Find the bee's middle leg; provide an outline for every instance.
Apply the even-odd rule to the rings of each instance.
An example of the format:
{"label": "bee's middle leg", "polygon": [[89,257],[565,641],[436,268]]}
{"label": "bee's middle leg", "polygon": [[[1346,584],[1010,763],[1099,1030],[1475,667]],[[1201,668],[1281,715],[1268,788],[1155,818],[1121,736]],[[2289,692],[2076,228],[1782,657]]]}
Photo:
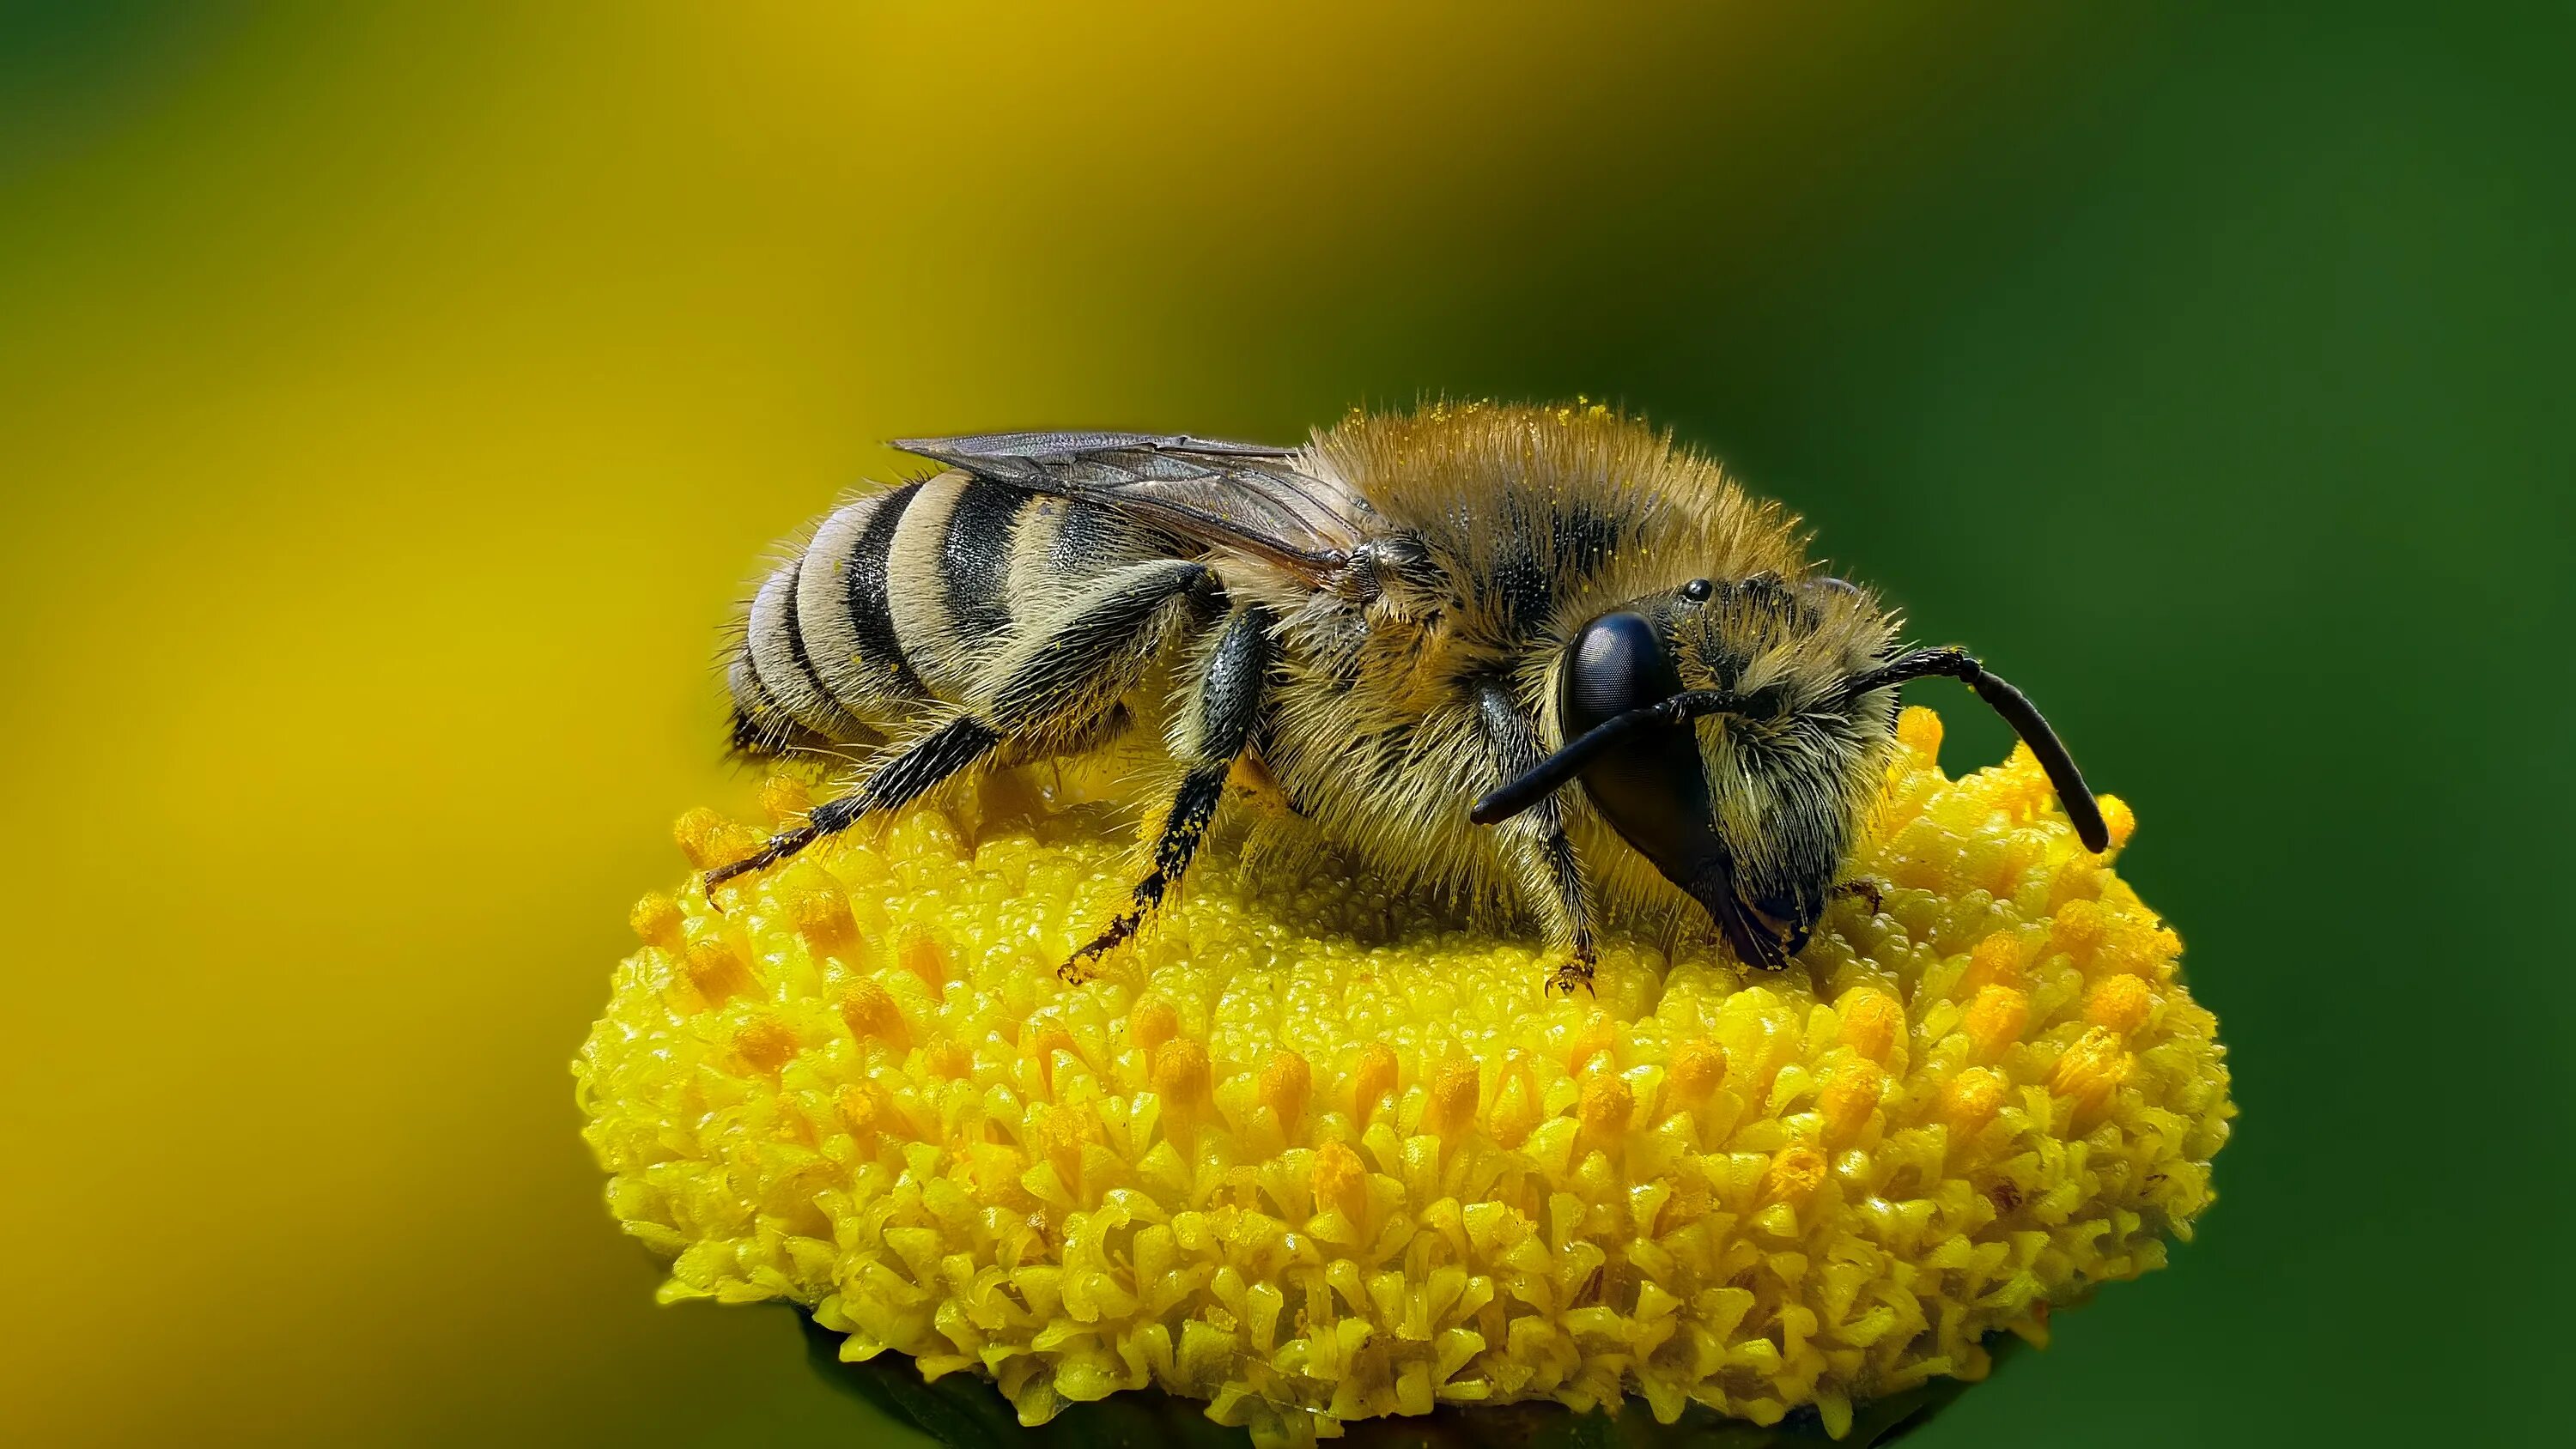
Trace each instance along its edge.
{"label": "bee's middle leg", "polygon": [[1154,847],[1152,867],[1133,889],[1130,905],[1058,970],[1067,981],[1087,980],[1092,962],[1133,936],[1187,871],[1220,804],[1231,769],[1249,743],[1262,714],[1276,648],[1268,633],[1275,619],[1270,609],[1252,604],[1231,612],[1193,687],[1185,712],[1183,762],[1188,769],[1171,803]]}

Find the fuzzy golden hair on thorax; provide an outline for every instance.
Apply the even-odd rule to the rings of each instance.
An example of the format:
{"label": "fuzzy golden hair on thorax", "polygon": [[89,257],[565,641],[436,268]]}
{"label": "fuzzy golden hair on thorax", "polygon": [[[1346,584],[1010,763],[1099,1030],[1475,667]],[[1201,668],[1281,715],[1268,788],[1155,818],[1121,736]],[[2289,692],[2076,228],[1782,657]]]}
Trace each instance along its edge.
{"label": "fuzzy golden hair on thorax", "polygon": [[[1437,403],[1410,414],[1353,414],[1317,435],[1307,453],[1317,471],[1344,483],[1376,509],[1372,525],[1403,552],[1378,573],[1368,635],[1351,634],[1342,659],[1333,635],[1347,617],[1322,599],[1290,623],[1349,688],[1288,700],[1289,736],[1329,741],[1336,768],[1386,785],[1412,809],[1377,801],[1338,832],[1407,880],[1427,882],[1468,900],[1491,899],[1489,882],[1509,878],[1486,842],[1449,828],[1455,800],[1475,793],[1476,741],[1463,729],[1444,734],[1404,726],[1474,674],[1505,679],[1547,737],[1561,744],[1560,685],[1570,639],[1592,619],[1641,606],[1669,628],[1687,687],[1781,690],[1786,708],[1778,721],[1704,720],[1699,728],[1709,779],[1743,784],[1717,792],[1717,816],[1748,876],[1775,899],[1833,871],[1883,761],[1890,721],[1811,718],[1891,644],[1895,624],[1866,590],[1816,574],[1797,515],[1742,488],[1717,462],[1676,443],[1671,434],[1604,407]],[[1561,804],[1608,916],[1685,916],[1697,908],[1611,831],[1576,790]],[[1704,606],[1678,607],[1680,589],[1707,579],[1713,595]],[[1292,758],[1283,773],[1313,775]]]}
{"label": "fuzzy golden hair on thorax", "polygon": [[1347,482],[1374,505],[1388,527],[1416,533],[1463,578],[1489,578],[1528,562],[1564,587],[1564,612],[1594,611],[1698,575],[1741,577],[1767,571],[1795,577],[1807,568],[1798,518],[1777,503],[1751,497],[1714,461],[1676,444],[1672,434],[1598,404],[1549,406],[1440,402],[1406,415],[1354,412],[1315,436],[1308,453],[1322,470]]}

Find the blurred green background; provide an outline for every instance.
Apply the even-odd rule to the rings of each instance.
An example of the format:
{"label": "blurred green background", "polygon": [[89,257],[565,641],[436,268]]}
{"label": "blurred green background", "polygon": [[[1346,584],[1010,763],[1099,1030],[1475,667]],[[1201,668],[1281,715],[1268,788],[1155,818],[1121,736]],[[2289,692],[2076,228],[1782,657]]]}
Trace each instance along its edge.
{"label": "blurred green background", "polygon": [[[1350,405],[1469,395],[1612,398],[1670,425],[1808,513],[1832,558],[1906,603],[1923,638],[1970,641],[2032,693],[2144,827],[2122,867],[2185,934],[2194,981],[2231,1041],[2243,1115],[2205,1231],[2163,1274],[2112,1289],[1914,1441],[1939,1445],[2538,1442],[2569,1360],[2572,965],[2567,945],[2570,295],[2569,8],[1957,5],[1601,7],[0,3],[0,770],[5,770],[0,1385],[17,1442],[908,1443],[813,1377],[785,1314],[651,1304],[656,1267],[608,1223],[565,1075],[642,890],[675,882],[674,814],[748,792],[719,760],[715,632],[760,552],[916,433],[1088,424],[1291,440]],[[1995,758],[2004,733],[1952,695],[1952,767]]]}

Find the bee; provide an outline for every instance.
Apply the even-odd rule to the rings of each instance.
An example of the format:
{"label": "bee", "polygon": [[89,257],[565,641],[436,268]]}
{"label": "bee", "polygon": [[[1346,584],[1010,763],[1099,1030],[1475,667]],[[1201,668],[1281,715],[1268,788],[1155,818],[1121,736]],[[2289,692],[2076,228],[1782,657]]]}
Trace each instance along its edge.
{"label": "bee", "polygon": [[1812,564],[1797,519],[1659,431],[1607,409],[1471,404],[1348,418],[1296,448],[1124,433],[1047,432],[901,441],[893,446],[940,466],[932,476],[854,498],[824,518],[758,589],[730,664],[734,745],[751,756],[864,757],[855,785],[743,859],[708,872],[710,889],[973,772],[1078,753],[1153,728],[1173,774],[1157,838],[1128,903],[1061,967],[1075,981],[1149,921],[1189,870],[1239,766],[1274,781],[1290,808],[1392,885],[1519,909],[1552,943],[1551,989],[1589,987],[1604,920],[1697,911],[1748,967],[1779,969],[1802,949],[1836,890],[1890,759],[1900,686],[1935,675],[1964,681],[2029,743],[2088,849],[2106,848],[2102,815],[2068,751],[2028,699],[1963,649],[1905,647],[1898,618],[1872,592]]}

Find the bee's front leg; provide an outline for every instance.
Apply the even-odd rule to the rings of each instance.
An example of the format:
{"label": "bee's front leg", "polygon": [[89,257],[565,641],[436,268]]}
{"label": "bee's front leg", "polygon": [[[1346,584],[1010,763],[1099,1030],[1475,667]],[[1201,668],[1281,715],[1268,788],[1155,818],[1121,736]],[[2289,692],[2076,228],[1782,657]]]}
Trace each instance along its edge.
{"label": "bee's front leg", "polygon": [[1887,883],[1868,877],[1859,877],[1830,887],[1829,895],[1838,898],[1858,898],[1864,901],[1872,915],[1878,914],[1883,908]]}

